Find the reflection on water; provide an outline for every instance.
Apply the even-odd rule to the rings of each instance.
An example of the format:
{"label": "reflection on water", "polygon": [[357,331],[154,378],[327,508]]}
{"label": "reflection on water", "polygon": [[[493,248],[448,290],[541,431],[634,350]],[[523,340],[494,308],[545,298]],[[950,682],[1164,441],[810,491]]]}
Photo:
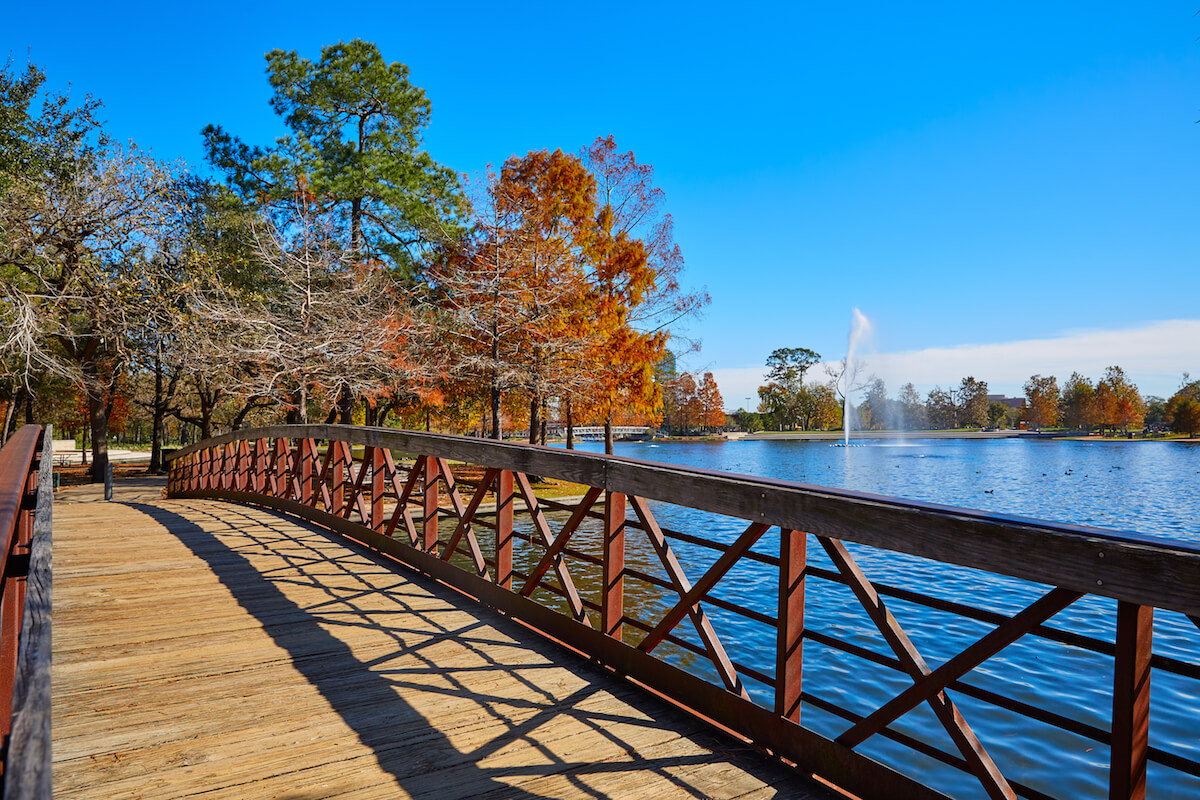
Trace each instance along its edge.
{"label": "reflection on water", "polygon": [[[825,442],[618,443],[617,455],[844,488],[1018,515],[1127,530],[1168,539],[1200,541],[1200,447],[1172,443],[916,440],[856,448],[832,448]],[[1004,774],[1037,790],[1061,798],[1100,798],[1107,794],[1108,746],[1002,709],[962,691],[949,692]],[[1025,637],[966,675],[966,684],[1063,715],[1105,733],[1111,716],[1111,657],[1035,637]],[[850,545],[849,549],[871,580],[1010,615],[1037,599],[1048,587],[912,557]],[[912,683],[902,673],[809,640],[805,643],[804,690],[859,715],[869,713]],[[1200,683],[1155,670],[1150,745],[1200,761],[1200,750],[1194,730],[1200,710]],[[810,578],[805,607],[807,627],[890,658],[892,653],[847,587]],[[991,628],[986,624],[890,598],[887,604],[932,668],[952,657]],[[732,660],[774,674],[775,628],[708,604],[705,609]],[[877,735],[860,749],[955,797],[983,797],[976,779]],[[774,617],[777,603],[777,569],[743,559],[717,586],[713,595]],[[655,502],[650,507],[663,527],[730,544],[746,527],[745,521]],[[1054,617],[1048,625],[1112,642],[1115,602],[1088,596]],[[1200,650],[1200,631],[1182,615],[1162,611],[1156,615],[1154,651],[1196,664]],[[652,626],[678,597],[658,587],[626,578],[626,614]],[[953,753],[954,745],[926,705],[901,716],[890,728]],[[1149,798],[1200,796],[1200,778],[1152,764]],[[627,531],[627,565],[666,580],[657,555],[641,530]],[[664,641],[655,655],[720,684],[712,664],[681,647]],[[717,559],[713,550],[673,540],[672,546],[692,583]],[[600,566],[568,556],[570,573],[583,599],[599,603]],[[850,723],[806,703],[804,725],[834,738]],[[588,520],[572,537],[573,548],[600,555],[600,521]],[[528,575],[543,549],[517,539],[513,566]],[[771,708],[771,688],[746,677],[753,699]],[[754,549],[777,556],[780,538],[775,528]],[[565,613],[566,601],[543,587],[534,597]],[[822,549],[810,540],[809,563],[833,571]],[[696,632],[685,617],[674,634],[699,646]],[[494,556],[491,530],[476,531],[486,556]],[[567,518],[566,513],[547,514],[555,532]],[[626,642],[637,642],[643,634],[627,626]],[[517,530],[536,535],[519,514]],[[557,585],[552,569],[544,581]]]}

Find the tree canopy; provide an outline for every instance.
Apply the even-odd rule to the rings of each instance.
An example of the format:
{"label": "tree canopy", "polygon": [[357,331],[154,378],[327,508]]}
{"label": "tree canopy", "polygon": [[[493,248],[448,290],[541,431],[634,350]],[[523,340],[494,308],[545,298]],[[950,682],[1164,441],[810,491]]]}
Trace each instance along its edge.
{"label": "tree canopy", "polygon": [[462,195],[456,173],[436,163],[421,147],[423,133],[429,122],[431,106],[423,90],[410,84],[408,67],[398,62],[386,63],[375,44],[357,39],[323,48],[320,59],[314,63],[292,51],[274,50],[266,55],[268,79],[273,90],[272,107],[290,131],[272,147],[250,146],[218,125],[209,125],[202,131],[209,160],[243,198],[259,203],[287,201],[301,188],[325,208],[337,212],[346,228],[346,242],[351,250],[388,258],[395,267],[406,273],[415,270],[435,222],[458,218],[462,211]]}

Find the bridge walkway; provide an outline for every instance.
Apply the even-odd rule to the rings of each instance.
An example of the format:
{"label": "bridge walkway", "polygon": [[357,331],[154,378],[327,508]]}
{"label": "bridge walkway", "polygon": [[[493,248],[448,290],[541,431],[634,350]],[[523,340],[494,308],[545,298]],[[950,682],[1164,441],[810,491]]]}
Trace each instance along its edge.
{"label": "bridge walkway", "polygon": [[55,796],[77,798],[379,798],[829,798],[828,792],[667,704],[425,577],[402,570],[319,529],[268,511],[214,501],[161,499],[163,481],[150,478],[117,483],[114,502],[103,502],[99,486],[64,489],[56,499],[54,517],[53,763]]}

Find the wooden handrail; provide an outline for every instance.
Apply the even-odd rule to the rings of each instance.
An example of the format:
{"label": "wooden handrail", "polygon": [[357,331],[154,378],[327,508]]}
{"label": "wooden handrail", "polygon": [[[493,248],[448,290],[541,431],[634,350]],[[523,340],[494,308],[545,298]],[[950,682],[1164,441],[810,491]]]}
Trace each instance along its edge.
{"label": "wooden handrail", "polygon": [[3,796],[6,800],[51,798],[50,739],[51,578],[52,428],[28,424],[17,431],[0,452],[0,646],[0,728],[3,732]]}
{"label": "wooden handrail", "polygon": [[[1181,611],[1200,626],[1200,547],[1137,535],[784,481],[474,438],[351,426],[305,425],[238,431],[198,443],[170,455],[169,497],[212,497],[270,507],[308,518],[426,573],[658,692],[688,710],[865,798],[927,798],[943,796],[913,776],[861,754],[859,744],[880,734],[975,775],[990,798],[1047,796],[1004,775],[945,691],[950,688],[1111,746],[1110,798],[1144,798],[1147,763],[1154,760],[1199,775],[1200,762],[1150,747],[1147,726],[1151,667],[1191,679],[1200,674],[1200,667],[1151,653],[1154,609]],[[1056,637],[1112,658],[1113,725],[1110,733],[969,684],[963,678],[978,665],[1025,635],[1047,636],[1046,621],[1085,594],[1117,599],[1115,640],[1096,648],[1088,637],[1064,632]],[[1043,584],[1041,597],[1011,617],[983,610],[965,615],[996,627],[940,666],[930,666],[885,604],[898,590],[874,584],[845,544],[850,542]],[[866,715],[856,715],[804,690],[801,679],[805,638],[904,672],[913,683]],[[804,624],[805,595],[814,582],[833,580],[850,588],[893,655],[871,652]],[[761,663],[745,666],[732,659],[708,610],[715,608],[775,627],[775,654]],[[746,529],[730,543],[715,542],[696,532],[676,533],[659,524],[650,500],[742,519]],[[739,564],[777,570],[778,598],[767,611],[748,609],[712,595]],[[889,728],[891,722],[922,703],[931,707],[958,752],[945,752]],[[588,487],[579,499],[545,504],[567,515],[554,532],[529,475],[566,480]],[[799,724],[804,702],[841,717],[850,725],[842,735],[829,739]],[[626,538],[632,531],[645,535],[665,579],[626,563]],[[635,619],[624,596],[648,588],[669,600],[654,620]],[[673,543],[697,543],[721,552],[702,575],[676,557]],[[570,571],[582,564],[600,572],[598,597],[582,596]],[[669,662],[657,652],[666,646],[684,650],[701,661],[699,672]],[[830,557],[836,572],[812,566],[805,542],[811,536]],[[602,528],[586,554],[569,540],[585,523]],[[513,539],[536,550],[525,574],[513,566]],[[751,699],[745,679],[768,687],[775,699],[767,708]],[[469,483],[455,477],[451,461],[475,465],[484,476]],[[530,520],[525,533],[513,530],[514,510]],[[927,597],[929,606],[954,614],[956,605]],[[677,635],[680,627],[696,629],[692,642]],[[765,554],[762,545],[778,541],[778,555]],[[395,464],[392,451],[412,457],[411,463]],[[481,548],[476,528],[495,538]],[[356,463],[353,445],[365,448]]]}
{"label": "wooden handrail", "polygon": [[734,474],[633,459],[474,438],[389,429],[330,425],[286,425],[231,432],[179,450],[167,457],[170,463],[203,449],[233,442],[283,438],[334,441],[432,456],[571,481],[616,492],[769,524],[1135,603],[1200,616],[1200,546],[1129,533],[1000,514],[768,478]]}

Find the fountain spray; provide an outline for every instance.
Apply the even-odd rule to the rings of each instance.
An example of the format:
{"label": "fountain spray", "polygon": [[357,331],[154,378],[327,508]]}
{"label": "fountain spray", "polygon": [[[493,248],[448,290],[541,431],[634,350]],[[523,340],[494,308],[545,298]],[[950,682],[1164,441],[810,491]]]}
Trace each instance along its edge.
{"label": "fountain spray", "polygon": [[852,407],[849,398],[849,394],[855,387],[856,378],[860,365],[856,357],[857,352],[860,342],[870,335],[871,329],[870,321],[856,306],[852,313],[852,318],[848,341],[848,347],[845,366],[839,379],[839,383],[844,400],[843,405],[843,419],[844,445],[849,446]]}

